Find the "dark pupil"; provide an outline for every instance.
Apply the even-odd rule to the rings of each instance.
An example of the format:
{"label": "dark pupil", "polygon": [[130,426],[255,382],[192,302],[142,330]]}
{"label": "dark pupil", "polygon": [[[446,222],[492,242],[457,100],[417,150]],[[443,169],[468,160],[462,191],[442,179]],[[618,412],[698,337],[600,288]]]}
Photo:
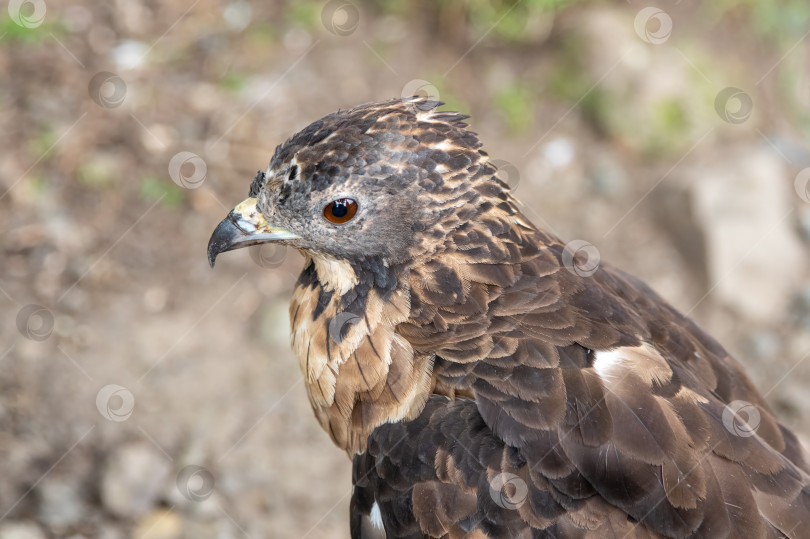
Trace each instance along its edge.
{"label": "dark pupil", "polygon": [[338,218],[343,218],[348,212],[348,206],[341,201],[335,201],[332,210],[333,215]]}

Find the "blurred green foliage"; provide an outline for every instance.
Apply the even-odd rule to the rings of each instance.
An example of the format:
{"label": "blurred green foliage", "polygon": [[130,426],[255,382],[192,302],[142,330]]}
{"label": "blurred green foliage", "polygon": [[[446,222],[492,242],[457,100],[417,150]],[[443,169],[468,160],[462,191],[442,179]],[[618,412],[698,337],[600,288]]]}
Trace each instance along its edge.
{"label": "blurred green foliage", "polygon": [[321,11],[323,8],[323,2],[305,0],[289,3],[286,7],[285,18],[290,22],[305,28],[312,28],[321,24]]}
{"label": "blurred green foliage", "polygon": [[[357,3],[361,13],[377,13],[396,16],[412,20],[455,21],[459,24],[470,26],[471,33],[481,34],[490,33],[497,38],[510,42],[525,42],[530,36],[530,21],[537,16],[548,15],[576,2],[572,0],[424,0],[405,2],[398,0],[367,0]],[[283,25],[291,24],[308,29],[317,27],[321,22],[321,12],[325,3],[321,1],[304,0],[286,3],[284,10]]]}
{"label": "blurred green foliage", "polygon": [[691,140],[693,125],[696,121],[711,122],[716,119],[712,109],[708,113],[699,106],[699,102],[712,103],[714,96],[713,91],[703,96],[704,80],[697,78],[691,86],[695,91],[694,99],[689,94],[628,102],[628,91],[633,92],[632,78],[617,87],[600,83],[582,62],[590,56],[586,45],[580,37],[574,35],[561,38],[552,61],[545,88],[551,96],[576,108],[581,116],[599,133],[603,136],[619,140],[649,157],[658,157],[681,154]]}
{"label": "blurred green foliage", "polygon": [[691,124],[686,108],[682,102],[673,98],[666,98],[653,103],[650,108],[648,116],[651,123],[649,127],[649,137],[645,138],[642,148],[647,154],[660,155],[670,153],[676,154],[681,152],[683,144],[687,142],[689,131]]}
{"label": "blurred green foliage", "polygon": [[247,84],[249,79],[246,75],[239,73],[229,72],[226,73],[220,78],[219,83],[221,87],[230,93],[237,94],[243,90]]}
{"label": "blurred green foliage", "polygon": [[801,37],[805,34],[810,26],[810,3],[806,0],[782,0],[777,2],[772,0],[718,0],[705,4],[706,8],[714,12],[716,17],[728,16],[734,11],[742,11],[752,28],[756,33],[777,43],[784,45]]}
{"label": "blurred green foliage", "polygon": [[657,102],[653,105],[652,116],[653,121],[659,129],[669,132],[681,132],[685,130],[688,125],[687,114],[681,102],[675,99],[665,99]]}
{"label": "blurred green foliage", "polygon": [[49,184],[45,177],[41,175],[33,175],[28,181],[28,185],[32,193],[33,193],[37,196],[43,196],[49,188]]}
{"label": "blurred green foliage", "polygon": [[532,127],[534,115],[534,104],[537,97],[533,93],[530,88],[520,84],[514,84],[506,87],[495,94],[495,104],[506,124],[509,131],[513,134],[519,135],[524,133]]}
{"label": "blurred green foliage", "polygon": [[93,160],[89,160],[80,164],[77,171],[77,179],[80,184],[91,189],[102,189],[114,185],[116,175],[111,163],[109,161]]}
{"label": "blurred green foliage", "polygon": [[584,56],[585,44],[575,37],[568,37],[559,44],[552,70],[547,79],[546,88],[554,97],[577,105],[585,117],[590,121],[601,131],[605,132],[608,123],[605,114],[609,99],[603,89],[587,76],[587,71],[581,63]]}
{"label": "blurred green foliage", "polygon": [[[572,4],[575,0],[525,0],[521,1],[509,0],[468,0],[463,3],[468,11],[470,21],[477,31],[484,32],[491,31],[497,36],[507,41],[518,42],[526,41],[530,34],[528,22],[536,15],[548,14]],[[448,4],[459,4],[456,2],[444,2]]]}
{"label": "blurred green foliage", "polygon": [[269,48],[278,38],[279,33],[276,27],[271,23],[264,21],[254,21],[249,25],[244,34],[247,41],[249,41],[251,45],[261,48]]}
{"label": "blurred green foliage", "polygon": [[43,156],[50,150],[51,150],[57,140],[57,134],[52,128],[47,127],[40,130],[33,139],[30,140],[29,149],[30,153],[35,156]]}
{"label": "blurred green foliage", "polygon": [[65,30],[60,21],[45,21],[39,26],[32,28],[28,28],[18,25],[10,16],[6,15],[0,19],[0,35],[2,39],[11,42],[17,42],[25,44],[38,44],[43,42],[50,37],[51,34],[58,37],[64,36]]}
{"label": "blurred green foliage", "polygon": [[172,182],[158,177],[154,175],[146,175],[141,179],[140,186],[140,196],[145,199],[151,201],[158,200],[162,198],[161,203],[166,206],[171,207],[176,207],[182,204],[185,199],[185,194],[184,190]]}

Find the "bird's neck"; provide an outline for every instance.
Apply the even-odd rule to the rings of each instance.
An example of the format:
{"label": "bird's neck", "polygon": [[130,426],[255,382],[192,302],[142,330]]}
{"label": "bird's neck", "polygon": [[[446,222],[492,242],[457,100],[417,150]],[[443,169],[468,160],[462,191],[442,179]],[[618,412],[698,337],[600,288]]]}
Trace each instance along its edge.
{"label": "bird's neck", "polygon": [[[292,347],[302,370],[311,404],[318,420],[336,444],[351,454],[364,451],[367,438],[375,428],[383,423],[410,420],[418,415],[431,394],[438,393],[450,396],[472,396],[470,386],[448,383],[449,378],[433,373],[437,358],[459,353],[451,345],[465,339],[491,343],[485,337],[489,287],[509,285],[523,257],[535,256],[537,250],[535,229],[513,212],[489,205],[496,219],[505,219],[503,237],[495,241],[490,229],[496,227],[493,221],[470,222],[457,228],[456,235],[428,254],[410,260],[408,266],[390,267],[378,259],[353,263],[312,256],[308,259],[294,292],[290,310]],[[488,350],[482,345],[478,351],[475,346],[466,352],[465,362],[475,361],[477,351],[482,358]],[[453,335],[457,325],[465,335]]]}
{"label": "bird's neck", "polygon": [[[416,354],[409,342],[396,332],[396,327],[410,317],[410,291],[396,268],[387,268],[371,260],[369,267],[344,266],[338,262],[308,260],[296,286],[290,308],[292,347],[303,373],[310,401],[317,418],[336,444],[351,454],[365,450],[366,440],[375,427],[383,423],[414,418],[420,411],[432,388],[432,355]],[[354,282],[348,290],[343,290],[339,283]]]}

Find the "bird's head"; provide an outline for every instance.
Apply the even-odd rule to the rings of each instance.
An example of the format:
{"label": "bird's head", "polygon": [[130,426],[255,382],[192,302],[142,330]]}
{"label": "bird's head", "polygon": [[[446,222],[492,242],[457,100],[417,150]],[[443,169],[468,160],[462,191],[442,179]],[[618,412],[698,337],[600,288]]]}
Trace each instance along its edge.
{"label": "bird's head", "polygon": [[443,240],[444,233],[475,217],[477,213],[506,199],[505,184],[492,178],[494,171],[475,133],[467,130],[463,115],[435,110],[438,103],[420,97],[364,105],[331,114],[313,123],[277,148],[266,171],[258,173],[250,187],[249,198],[238,205],[217,227],[208,244],[208,257],[212,266],[221,252],[266,242],[278,242],[294,247],[323,266],[342,264],[346,269],[364,266],[391,267],[436,248]]}

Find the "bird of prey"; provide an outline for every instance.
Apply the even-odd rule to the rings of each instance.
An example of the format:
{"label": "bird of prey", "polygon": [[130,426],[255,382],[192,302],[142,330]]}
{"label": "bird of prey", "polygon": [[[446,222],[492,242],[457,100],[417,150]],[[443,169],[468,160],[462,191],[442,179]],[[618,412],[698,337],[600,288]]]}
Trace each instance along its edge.
{"label": "bird of prey", "polygon": [[306,259],[290,307],[292,349],[300,364],[315,417],[336,444],[354,460],[350,522],[352,537],[594,537],[641,538],[810,537],[810,470],[808,458],[794,434],[778,421],[739,364],[712,338],[637,279],[607,264],[585,268],[564,242],[533,225],[522,212],[462,114],[438,110],[436,101],[416,97],[368,104],[326,115],[277,147],[266,171],[257,173],[247,197],[216,228],[207,247],[211,266],[220,252],[265,242],[277,242],[298,249]]}

